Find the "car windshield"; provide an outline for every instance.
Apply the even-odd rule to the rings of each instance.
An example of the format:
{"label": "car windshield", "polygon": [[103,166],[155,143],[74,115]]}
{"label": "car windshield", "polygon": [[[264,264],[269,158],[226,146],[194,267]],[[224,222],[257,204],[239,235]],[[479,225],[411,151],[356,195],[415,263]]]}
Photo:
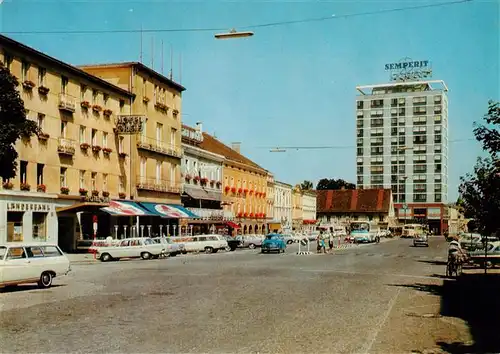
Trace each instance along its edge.
{"label": "car windshield", "polygon": [[268,240],[278,240],[279,238],[279,236],[275,235],[267,235],[266,238]]}
{"label": "car windshield", "polygon": [[369,231],[369,224],[367,223],[352,223],[351,226],[351,230],[354,231]]}

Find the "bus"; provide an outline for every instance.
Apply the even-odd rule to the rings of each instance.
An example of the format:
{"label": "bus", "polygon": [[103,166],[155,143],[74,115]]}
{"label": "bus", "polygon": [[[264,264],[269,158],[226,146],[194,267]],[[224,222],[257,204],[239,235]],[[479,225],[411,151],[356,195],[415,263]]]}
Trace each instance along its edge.
{"label": "bus", "polygon": [[360,221],[356,222],[350,222],[350,235],[352,240],[356,243],[368,243],[376,241],[376,232],[373,231],[369,222]]}
{"label": "bus", "polygon": [[418,224],[408,224],[403,226],[402,234],[401,238],[413,238],[425,233],[425,229],[424,225]]}

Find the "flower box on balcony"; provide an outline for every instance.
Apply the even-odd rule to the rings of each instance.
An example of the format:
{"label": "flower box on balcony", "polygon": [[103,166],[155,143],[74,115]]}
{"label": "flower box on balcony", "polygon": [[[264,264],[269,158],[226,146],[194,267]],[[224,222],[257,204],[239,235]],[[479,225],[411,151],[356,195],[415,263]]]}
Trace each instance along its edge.
{"label": "flower box on balcony", "polygon": [[232,189],[228,186],[226,186],[225,189],[226,194],[228,192],[230,191],[228,190]]}
{"label": "flower box on balcony", "polygon": [[119,198],[121,199],[125,199],[126,198],[126,194],[122,192],[119,193]]}
{"label": "flower box on balcony", "polygon": [[13,183],[12,183],[8,181],[4,182],[3,183],[3,188],[6,189],[11,190],[13,187]]}
{"label": "flower box on balcony", "polygon": [[128,154],[124,152],[120,152],[119,155],[120,158],[124,158],[128,156]]}
{"label": "flower box on balcony", "polygon": [[249,214],[245,212],[243,215],[245,217],[249,216],[247,215]]}
{"label": "flower box on balcony", "polygon": [[155,108],[160,111],[164,112],[168,111],[168,109],[167,105],[164,104],[160,102],[158,102],[155,104]]}
{"label": "flower box on balcony", "polygon": [[97,145],[93,145],[92,147],[92,151],[95,153],[99,153],[101,151],[101,147]]}
{"label": "flower box on balcony", "polygon": [[38,138],[39,140],[46,141],[49,139],[50,135],[47,133],[41,132],[40,134],[39,132]]}
{"label": "flower box on balcony", "polygon": [[102,149],[102,150],[105,155],[109,155],[113,150],[110,148],[106,147]]}
{"label": "flower box on balcony", "polygon": [[39,86],[38,90],[39,94],[44,95],[44,96],[48,94],[50,90],[49,88],[43,85]]}
{"label": "flower box on balcony", "polygon": [[147,104],[148,102],[149,104],[150,99],[148,97],[144,96],[143,98],[143,102]]}
{"label": "flower box on balcony", "polygon": [[201,178],[201,182],[204,186],[205,185],[208,183],[208,178]]}
{"label": "flower box on balcony", "polygon": [[174,108],[172,112],[174,116],[177,116],[179,114],[179,110],[175,109]]}
{"label": "flower box on balcony", "polygon": [[110,194],[109,191],[104,191],[103,190],[102,195],[104,198],[108,198]]}
{"label": "flower box on balcony", "polygon": [[252,191],[251,189],[249,192],[250,195],[253,195],[254,193],[253,189]]}
{"label": "flower box on balcony", "polygon": [[249,216],[249,217],[253,218],[254,217],[254,213],[250,213]]}
{"label": "flower box on balcony", "polygon": [[42,193],[46,192],[46,185],[42,184],[38,184],[37,187],[37,192],[42,192]]}
{"label": "flower box on balcony", "polygon": [[210,183],[211,186],[214,186],[216,182],[215,180],[211,180]]}
{"label": "flower box on balcony", "polygon": [[80,196],[85,196],[89,193],[88,192],[86,189],[82,188],[80,188],[79,191]]}
{"label": "flower box on balcony", "polygon": [[81,105],[81,107],[85,109],[89,109],[91,106],[90,102],[88,101],[82,101],[80,105]]}
{"label": "flower box on balcony", "polygon": [[25,80],[22,84],[24,89],[27,90],[31,90],[35,87],[35,83],[33,81],[29,80]]}
{"label": "flower box on balcony", "polygon": [[96,104],[92,106],[92,110],[97,113],[98,113],[102,111],[102,107],[99,105]]}
{"label": "flower box on balcony", "polygon": [[243,189],[241,188],[240,189],[239,187],[238,192],[240,195],[243,191]]}
{"label": "flower box on balcony", "polygon": [[216,183],[217,188],[218,186],[219,188],[222,184],[222,182],[218,181]]}
{"label": "flower box on balcony", "polygon": [[87,143],[82,143],[81,142],[80,147],[82,150],[86,150],[91,146]]}
{"label": "flower box on balcony", "polygon": [[93,195],[91,196],[98,196],[99,195],[99,191],[97,190],[92,190],[91,194]]}
{"label": "flower box on balcony", "polygon": [[266,192],[264,192],[263,195],[264,199],[267,195]]}
{"label": "flower box on balcony", "polygon": [[31,187],[30,186],[28,183],[21,183],[20,186],[20,190],[23,191],[29,191]]}
{"label": "flower box on balcony", "polygon": [[236,193],[236,189],[237,191],[236,187],[232,187],[231,190],[232,193]]}
{"label": "flower box on balcony", "polygon": [[110,117],[112,114],[113,113],[111,109],[104,109],[103,111],[103,115],[106,117]]}
{"label": "flower box on balcony", "polygon": [[60,190],[61,194],[68,195],[70,190],[68,187],[61,187]]}
{"label": "flower box on balcony", "polygon": [[186,177],[184,177],[186,181],[190,181],[192,178],[192,176],[188,174],[186,175],[184,176]]}

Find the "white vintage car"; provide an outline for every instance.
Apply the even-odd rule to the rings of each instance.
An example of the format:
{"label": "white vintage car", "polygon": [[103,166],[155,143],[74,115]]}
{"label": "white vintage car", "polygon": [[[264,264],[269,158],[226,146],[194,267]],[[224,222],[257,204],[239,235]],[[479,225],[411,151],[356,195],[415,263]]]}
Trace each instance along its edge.
{"label": "white vintage car", "polygon": [[150,238],[129,238],[121,240],[116,244],[108,246],[95,247],[96,258],[104,262],[126,258],[130,258],[155,259],[166,255],[165,245],[156,242]]}
{"label": "white vintage car", "polygon": [[196,252],[215,253],[221,250],[226,250],[228,246],[227,240],[223,236],[215,234],[210,234],[206,235],[187,236],[173,237],[169,238],[176,243],[184,243],[186,252]]}
{"label": "white vintage car", "polygon": [[39,287],[46,288],[51,286],[53,278],[66,275],[71,271],[70,261],[57,245],[42,243],[10,243],[5,245],[0,245],[0,287],[10,286],[28,283],[37,283]]}
{"label": "white vintage car", "polygon": [[164,245],[165,249],[165,251],[170,257],[174,257],[181,253],[186,254],[187,252],[183,243],[178,243],[174,242],[168,237],[155,237],[157,238],[153,238],[153,239],[156,243]]}

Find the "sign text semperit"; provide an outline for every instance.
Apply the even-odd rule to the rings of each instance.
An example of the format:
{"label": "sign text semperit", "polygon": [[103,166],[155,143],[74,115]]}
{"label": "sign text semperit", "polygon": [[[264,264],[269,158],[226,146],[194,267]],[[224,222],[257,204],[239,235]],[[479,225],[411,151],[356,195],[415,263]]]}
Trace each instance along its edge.
{"label": "sign text semperit", "polygon": [[401,70],[417,68],[427,68],[429,64],[429,60],[424,60],[422,61],[402,61],[397,63],[393,63],[385,64],[385,70]]}

